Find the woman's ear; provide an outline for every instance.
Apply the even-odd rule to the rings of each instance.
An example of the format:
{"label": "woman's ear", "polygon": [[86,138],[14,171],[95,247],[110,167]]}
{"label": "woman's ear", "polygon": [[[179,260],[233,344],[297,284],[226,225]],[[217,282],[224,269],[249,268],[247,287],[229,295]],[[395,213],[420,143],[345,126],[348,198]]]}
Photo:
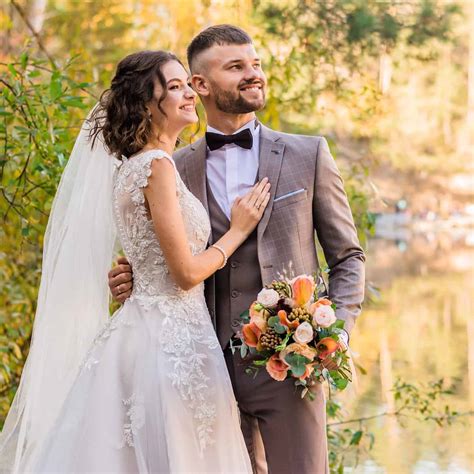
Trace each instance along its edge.
{"label": "woman's ear", "polygon": [[203,97],[207,97],[209,94],[209,90],[208,83],[204,77],[198,74],[194,74],[191,79],[192,86],[196,93]]}

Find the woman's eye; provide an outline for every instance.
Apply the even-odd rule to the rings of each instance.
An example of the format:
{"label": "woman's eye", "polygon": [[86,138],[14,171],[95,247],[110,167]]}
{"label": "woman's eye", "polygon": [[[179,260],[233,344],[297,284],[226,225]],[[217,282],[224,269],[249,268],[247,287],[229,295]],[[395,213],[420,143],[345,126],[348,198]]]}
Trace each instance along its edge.
{"label": "woman's eye", "polygon": [[179,86],[178,85],[174,85],[170,87],[170,90],[175,90],[179,88]]}

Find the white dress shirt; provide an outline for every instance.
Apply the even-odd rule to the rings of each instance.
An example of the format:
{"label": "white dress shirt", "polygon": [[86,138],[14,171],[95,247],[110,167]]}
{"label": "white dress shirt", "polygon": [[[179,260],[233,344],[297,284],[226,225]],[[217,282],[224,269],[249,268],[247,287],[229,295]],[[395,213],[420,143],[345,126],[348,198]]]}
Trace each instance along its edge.
{"label": "white dress shirt", "polygon": [[[212,151],[207,148],[206,172],[209,185],[214,197],[226,216],[230,219],[232,204],[237,197],[245,195],[255,183],[257,178],[259,163],[259,147],[260,125],[255,126],[255,119],[253,119],[233,134],[235,134],[247,128],[250,130],[253,136],[253,145],[251,149],[246,149],[234,144],[227,144],[218,149]],[[214,133],[223,134],[222,132],[212,127],[208,126],[207,131]]]}

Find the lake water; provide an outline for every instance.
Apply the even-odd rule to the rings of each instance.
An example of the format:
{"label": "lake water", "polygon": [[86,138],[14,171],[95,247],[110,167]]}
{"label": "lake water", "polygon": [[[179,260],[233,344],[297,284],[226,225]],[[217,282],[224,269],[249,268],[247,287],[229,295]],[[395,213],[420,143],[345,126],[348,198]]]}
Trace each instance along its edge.
{"label": "lake water", "polygon": [[[396,235],[399,240],[382,238],[369,241],[367,272],[368,280],[381,289],[380,300],[367,304],[352,336],[351,347],[358,355],[357,362],[367,370],[367,375],[359,375],[357,389],[343,394],[340,398],[348,409],[347,418],[356,418],[393,410],[396,405],[390,389],[398,376],[408,383],[428,382],[442,378],[455,384],[455,394],[446,399],[452,409],[462,412],[474,410],[474,237],[472,232],[459,230],[448,232],[433,232],[421,234],[410,234],[406,240]],[[393,417],[376,418],[367,425],[376,438],[373,450],[361,455],[358,467],[347,472],[370,473],[474,473],[474,417],[467,415],[451,426],[439,427],[433,422],[404,420],[402,425]]]}

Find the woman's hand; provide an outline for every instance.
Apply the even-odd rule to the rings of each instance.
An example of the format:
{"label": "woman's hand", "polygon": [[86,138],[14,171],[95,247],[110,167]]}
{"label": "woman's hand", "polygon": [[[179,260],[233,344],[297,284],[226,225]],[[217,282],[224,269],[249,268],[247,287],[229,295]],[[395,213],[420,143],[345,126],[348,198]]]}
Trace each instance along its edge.
{"label": "woman's hand", "polygon": [[245,196],[236,198],[231,209],[231,229],[238,231],[244,236],[244,238],[248,237],[256,227],[262,217],[270,198],[270,183],[268,182],[268,178],[264,178],[251,189]]}

